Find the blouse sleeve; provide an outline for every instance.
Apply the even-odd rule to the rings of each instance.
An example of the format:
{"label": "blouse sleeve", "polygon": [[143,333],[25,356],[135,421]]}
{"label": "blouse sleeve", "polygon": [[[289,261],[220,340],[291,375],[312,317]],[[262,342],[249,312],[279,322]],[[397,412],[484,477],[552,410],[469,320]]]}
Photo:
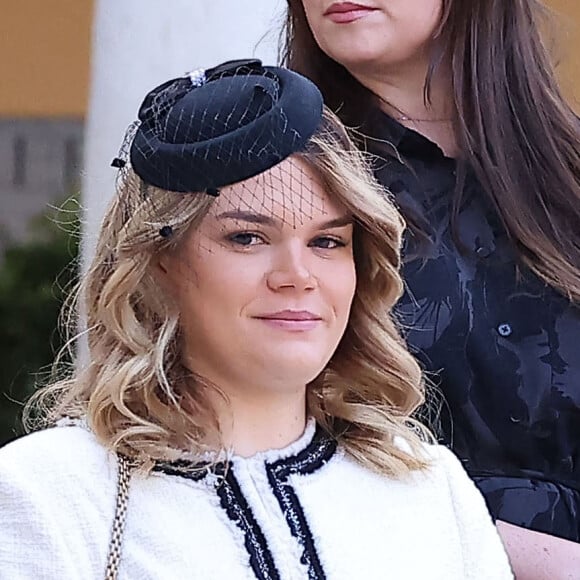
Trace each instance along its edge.
{"label": "blouse sleeve", "polygon": [[[90,468],[90,454],[80,437],[75,437],[73,433],[60,432],[27,436],[0,449],[0,580],[53,580],[57,578],[81,578],[89,580],[102,577],[109,538],[101,528],[103,506],[92,499],[105,487],[108,494],[110,485]],[[79,470],[87,475],[78,478]],[[107,512],[115,508],[106,506]],[[114,492],[110,504],[114,504]],[[78,466],[73,471],[72,464]]]}
{"label": "blouse sleeve", "polygon": [[50,498],[41,497],[41,486],[23,473],[2,461],[0,456],[0,580],[33,580],[53,578],[72,578],[78,570],[71,569],[67,562],[71,556],[68,552],[63,538],[58,536],[59,524],[50,508]]}
{"label": "blouse sleeve", "polygon": [[499,535],[486,506],[483,497],[469,477],[454,454],[444,446],[440,447],[441,460],[445,468],[460,539],[465,571],[464,580],[513,580],[513,576],[507,555]]}

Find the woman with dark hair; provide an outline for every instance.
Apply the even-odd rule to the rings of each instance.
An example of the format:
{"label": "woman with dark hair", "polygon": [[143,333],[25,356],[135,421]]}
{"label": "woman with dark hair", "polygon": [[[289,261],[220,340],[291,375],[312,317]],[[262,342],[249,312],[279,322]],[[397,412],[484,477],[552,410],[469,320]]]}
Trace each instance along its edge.
{"label": "woman with dark hair", "polygon": [[356,133],[360,146],[376,155],[376,176],[394,195],[410,227],[404,248],[406,292],[398,308],[408,328],[407,341],[426,368],[433,372],[447,402],[441,416],[441,432],[481,489],[515,559],[518,546],[543,546],[578,554],[580,538],[580,355],[580,122],[561,94],[541,31],[547,11],[537,0],[365,0],[355,3],[326,0],[289,0],[282,60],[317,83],[327,103]]}

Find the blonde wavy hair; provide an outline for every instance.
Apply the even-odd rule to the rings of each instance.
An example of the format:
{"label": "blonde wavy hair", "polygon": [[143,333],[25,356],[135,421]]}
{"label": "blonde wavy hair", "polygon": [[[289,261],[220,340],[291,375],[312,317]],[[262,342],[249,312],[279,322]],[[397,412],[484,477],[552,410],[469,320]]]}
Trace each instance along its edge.
{"label": "blonde wavy hair", "polygon": [[[197,453],[203,450],[203,441],[219,437],[218,423],[206,393],[210,386],[184,366],[180,352],[180,319],[178,309],[157,283],[154,265],[161,254],[178,246],[186,233],[200,224],[214,200],[211,196],[174,194],[147,185],[128,167],[118,183],[116,195],[104,218],[94,258],[81,284],[76,310],[86,313],[89,356],[85,366],[77,365],[69,376],[37,391],[24,413],[28,428],[50,425],[62,418],[84,418],[101,442],[112,451],[129,456],[143,466],[151,466],[154,461],[176,459],[182,452]],[[427,465],[421,444],[431,435],[413,416],[425,399],[422,371],[407,349],[391,311],[403,288],[399,273],[401,237],[405,225],[393,204],[373,178],[363,154],[355,147],[339,120],[327,109],[320,128],[298,155],[317,171],[329,195],[344,205],[354,218],[354,253],[357,276],[357,286],[347,330],[325,370],[308,386],[308,412],[329,435],[336,438],[352,457],[376,471],[397,477]],[[158,233],[164,225],[174,229],[171,238],[164,238]]]}

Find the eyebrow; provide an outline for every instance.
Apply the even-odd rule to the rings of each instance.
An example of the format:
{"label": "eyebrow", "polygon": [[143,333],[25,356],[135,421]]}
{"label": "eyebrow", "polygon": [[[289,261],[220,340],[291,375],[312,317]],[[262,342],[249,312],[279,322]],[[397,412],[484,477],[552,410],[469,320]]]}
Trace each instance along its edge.
{"label": "eyebrow", "polygon": [[[230,219],[252,223],[278,227],[281,225],[281,220],[277,220],[270,216],[262,214],[244,211],[231,211],[221,213],[216,216],[217,219]],[[332,219],[317,225],[317,229],[329,229],[342,227],[353,224],[353,217],[349,214],[345,214],[343,215]]]}

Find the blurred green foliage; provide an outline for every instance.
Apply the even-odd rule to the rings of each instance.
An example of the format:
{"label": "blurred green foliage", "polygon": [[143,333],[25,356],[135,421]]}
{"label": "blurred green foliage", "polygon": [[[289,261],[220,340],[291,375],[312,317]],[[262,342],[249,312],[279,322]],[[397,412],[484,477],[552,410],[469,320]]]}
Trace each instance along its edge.
{"label": "blurred green foliage", "polygon": [[77,278],[79,214],[77,200],[71,197],[58,208],[47,211],[35,220],[31,227],[31,235],[26,242],[8,245],[0,262],[0,446],[23,433],[22,424],[20,419],[23,405],[38,383],[46,379],[55,356],[63,344],[63,337],[57,329],[60,311],[67,292],[74,286]]}

